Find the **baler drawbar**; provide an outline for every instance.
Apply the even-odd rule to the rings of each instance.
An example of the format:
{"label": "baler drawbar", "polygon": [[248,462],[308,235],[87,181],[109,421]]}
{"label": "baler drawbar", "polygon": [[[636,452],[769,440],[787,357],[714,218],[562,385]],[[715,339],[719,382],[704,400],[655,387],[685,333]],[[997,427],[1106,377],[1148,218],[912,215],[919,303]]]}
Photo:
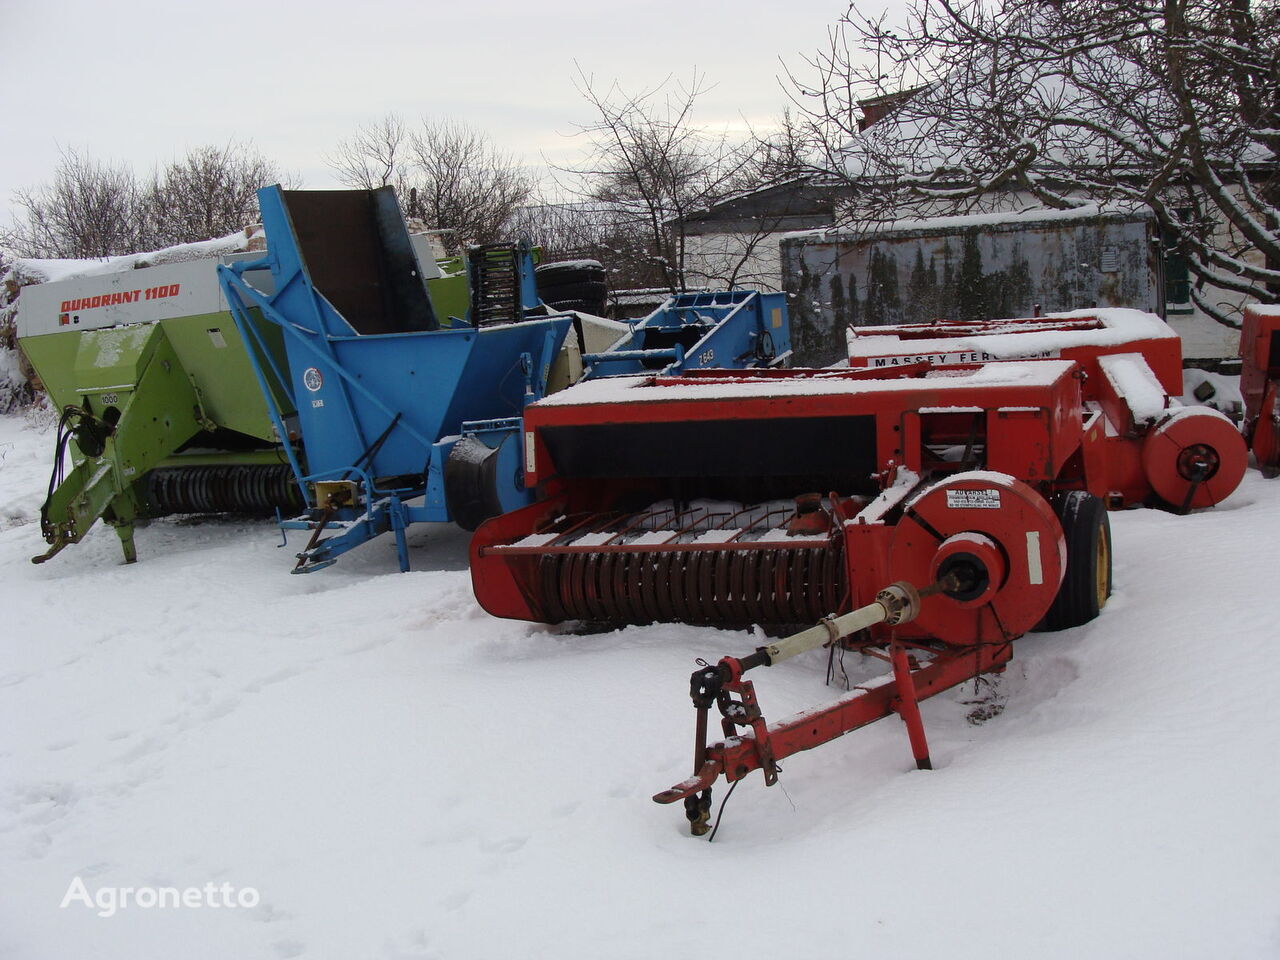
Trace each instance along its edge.
{"label": "baler drawbar", "polygon": [[[662,805],[683,800],[692,835],[701,836],[709,831],[713,784],[722,776],[734,784],[755,769],[762,769],[766,785],[777,783],[780,761],[896,712],[904,721],[917,768],[932,768],[918,702],[979,674],[1003,668],[1011,655],[1010,642],[941,649],[937,646],[894,640],[881,652],[866,638],[869,628],[909,623],[920,613],[922,599],[939,593],[959,599],[992,574],[972,556],[951,565],[939,580],[920,590],[905,582],[894,583],[879,592],[871,603],[838,617],[826,617],[816,626],[761,647],[744,658],[724,657],[715,665],[702,665],[691,675],[690,692],[696,714],[694,776],[652,797]],[[840,644],[889,661],[893,669],[890,680],[829,706],[806,712],[780,724],[768,725],[764,719],[752,684],[742,676],[755,667],[774,665],[808,650]],[[708,715],[713,703],[719,711],[725,739],[713,745],[707,745]],[[738,727],[750,727],[750,735],[738,736]]]}

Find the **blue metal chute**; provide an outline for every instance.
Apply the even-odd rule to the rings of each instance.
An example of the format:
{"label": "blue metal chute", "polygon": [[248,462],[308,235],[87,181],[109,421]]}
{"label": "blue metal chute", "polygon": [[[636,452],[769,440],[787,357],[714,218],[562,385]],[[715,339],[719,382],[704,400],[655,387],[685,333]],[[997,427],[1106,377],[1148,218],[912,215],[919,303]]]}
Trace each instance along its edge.
{"label": "blue metal chute", "polygon": [[784,365],[792,350],[784,294],[739,290],[680,294],[668,299],[662,306],[632,327],[631,331],[605,352],[583,355],[587,378],[642,373],[672,373],[680,369],[762,367]]}
{"label": "blue metal chute", "polygon": [[[300,556],[299,573],[326,565],[341,553],[383,532],[394,531],[402,569],[408,569],[404,530],[411,521],[448,521],[448,511],[431,503],[415,507],[407,502],[425,494],[440,439],[458,433],[467,420],[518,417],[525,405],[546,393],[546,373],[572,324],[569,316],[515,317],[506,324],[439,326],[393,191],[282,191],[277,185],[258,192],[269,248],[264,259],[219,267],[219,277],[234,317],[249,348],[265,396],[270,375],[281,381],[297,415],[305,463],[285,444],[312,513],[281,524],[286,528],[314,530],[317,535]],[[279,369],[256,329],[255,314],[282,330],[287,370]],[[264,295],[244,281],[244,272],[270,269],[276,292]],[[273,404],[272,415],[281,438],[287,437],[286,412]],[[321,541],[318,532],[325,527],[342,532]]]}

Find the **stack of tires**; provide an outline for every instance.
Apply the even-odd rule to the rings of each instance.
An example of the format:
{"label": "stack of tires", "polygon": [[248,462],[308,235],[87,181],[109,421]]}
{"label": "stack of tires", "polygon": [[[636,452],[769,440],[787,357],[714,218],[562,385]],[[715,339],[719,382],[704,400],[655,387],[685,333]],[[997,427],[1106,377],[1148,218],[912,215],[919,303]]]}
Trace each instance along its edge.
{"label": "stack of tires", "polygon": [[574,310],[598,316],[604,316],[607,299],[607,287],[604,268],[599,262],[592,260],[580,260],[539,265],[535,271],[538,298],[555,310]]}

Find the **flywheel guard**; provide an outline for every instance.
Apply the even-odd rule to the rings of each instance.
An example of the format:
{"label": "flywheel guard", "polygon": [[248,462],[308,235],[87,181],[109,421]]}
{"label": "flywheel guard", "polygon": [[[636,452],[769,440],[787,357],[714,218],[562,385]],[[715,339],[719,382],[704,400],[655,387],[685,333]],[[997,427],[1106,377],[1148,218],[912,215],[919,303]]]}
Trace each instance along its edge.
{"label": "flywheel guard", "polygon": [[1242,480],[1247,464],[1247,448],[1242,436],[1227,417],[1207,407],[1190,407],[1178,410],[1161,422],[1149,433],[1142,446],[1142,465],[1152,488],[1160,498],[1172,506],[1184,509],[1214,506],[1231,494]]}
{"label": "flywheel guard", "polygon": [[1000,550],[1004,563],[987,563],[995,582],[981,592],[986,601],[978,605],[967,599],[939,594],[925,598],[913,628],[952,645],[1010,640],[1028,631],[1043,617],[1057,594],[1065,570],[1066,548],[1061,526],[1047,501],[1030,486],[1004,474],[983,471],[960,474],[932,486],[909,504],[896,528],[890,552],[890,579],[926,585],[936,577],[940,560],[954,555],[957,539],[963,534],[975,534],[975,560],[980,563],[983,550]]}

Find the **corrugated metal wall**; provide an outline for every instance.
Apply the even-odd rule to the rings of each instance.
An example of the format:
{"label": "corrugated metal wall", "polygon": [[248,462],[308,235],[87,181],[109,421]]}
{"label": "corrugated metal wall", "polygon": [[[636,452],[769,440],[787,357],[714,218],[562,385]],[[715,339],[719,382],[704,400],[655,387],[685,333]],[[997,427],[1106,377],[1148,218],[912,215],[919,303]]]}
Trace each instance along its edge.
{"label": "corrugated metal wall", "polygon": [[789,293],[796,366],[824,366],[846,358],[844,328],[889,323],[921,322],[940,317],[967,320],[1030,316],[1038,304],[1043,313],[1103,306],[1133,307],[1162,315],[1164,295],[1161,254],[1150,219],[1141,215],[1096,215],[1044,220],[1013,220],[965,218],[913,222],[910,227],[858,235],[813,234],[789,237],[781,242],[784,289]]}

